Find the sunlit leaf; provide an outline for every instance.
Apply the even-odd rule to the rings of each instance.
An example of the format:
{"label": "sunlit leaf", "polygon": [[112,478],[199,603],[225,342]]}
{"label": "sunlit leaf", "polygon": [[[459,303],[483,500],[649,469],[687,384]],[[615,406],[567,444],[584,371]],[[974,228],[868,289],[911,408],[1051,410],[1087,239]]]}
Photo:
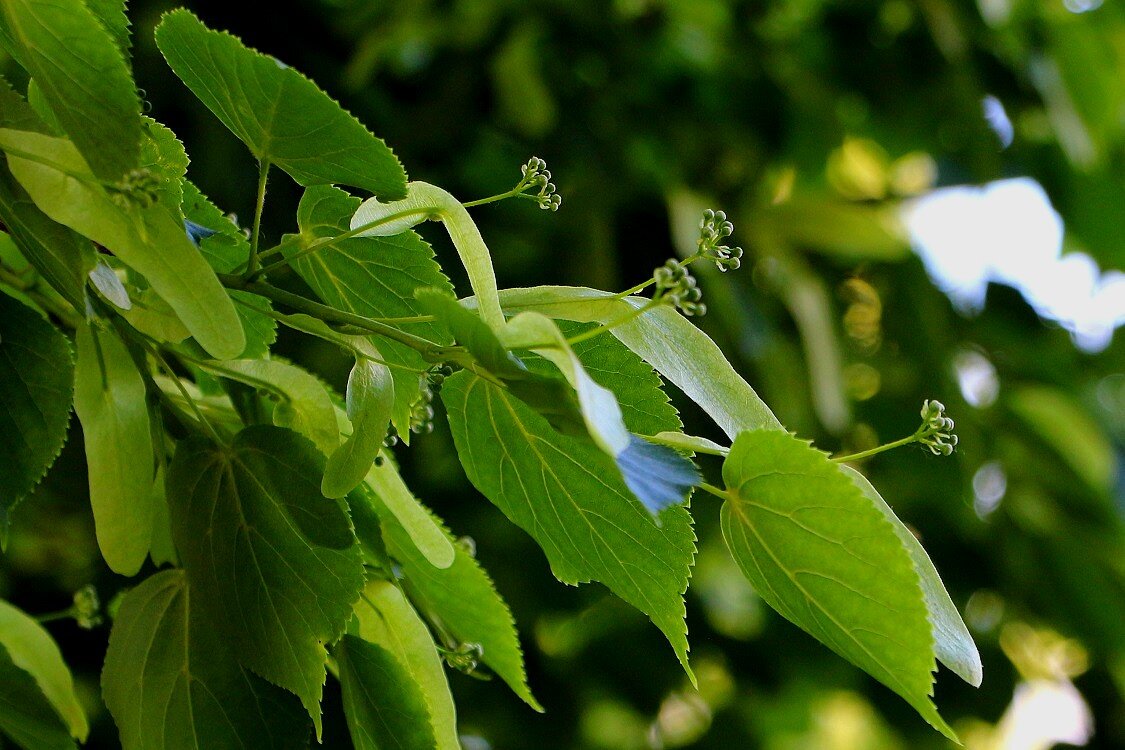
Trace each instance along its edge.
{"label": "sunlit leaf", "polygon": [[349,376],[346,393],[347,414],[352,426],[352,431],[328,458],[321,490],[327,497],[342,497],[362,482],[382,449],[394,404],[393,378],[389,368],[383,364],[358,357]]}
{"label": "sunlit leaf", "polygon": [[426,702],[417,684],[393,653],[383,646],[347,635],[333,651],[339,665],[343,705],[353,743],[357,750],[383,750],[389,748],[400,750],[434,750],[435,740]]}
{"label": "sunlit leaf", "polygon": [[158,47],[178,77],[244,143],[258,159],[280,167],[302,185],[346,184],[389,198],[401,197],[405,192],[406,174],[390,149],[307,78],[277,60],[245,47],[235,36],[209,29],[188,11],[182,9],[166,14],[155,32]]}
{"label": "sunlit leaf", "polygon": [[418,553],[434,567],[442,569],[450,567],[455,559],[454,546],[443,529],[436,523],[432,516],[411,493],[391,461],[387,460],[380,466],[372,466],[366,476],[365,487],[373,496],[367,501],[374,503],[376,512],[384,519],[389,515],[404,532]]}

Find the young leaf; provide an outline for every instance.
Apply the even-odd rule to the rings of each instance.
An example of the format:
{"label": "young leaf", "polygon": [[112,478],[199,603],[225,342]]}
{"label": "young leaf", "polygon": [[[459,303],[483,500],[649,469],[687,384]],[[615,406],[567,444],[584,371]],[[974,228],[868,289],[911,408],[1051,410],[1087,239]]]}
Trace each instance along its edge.
{"label": "young leaf", "polygon": [[[611,333],[707,412],[732,440],[742,431],[766,428],[780,430],[781,425],[766,405],[730,364],[716,344],[704,333],[671,307],[659,306],[637,317],[613,327]],[[505,290],[501,295],[501,303],[507,311],[534,310],[550,317],[585,323],[613,323],[648,302],[640,298],[619,298],[607,292],[577,287],[536,287]]]}
{"label": "young leaf", "polygon": [[60,126],[73,142],[94,174],[103,180],[117,181],[137,165],[141,135],[140,102],[128,67],[112,36],[81,0],[56,0],[50,3],[31,0],[8,0],[0,6],[0,17],[12,47],[9,51],[31,75]]}
{"label": "young leaf", "polygon": [[[481,647],[481,660],[503,679],[516,694],[537,712],[543,710],[532,694],[526,680],[523,656],[512,615],[507,605],[497,592],[488,574],[461,545],[454,545],[455,557],[452,566],[442,569],[431,564],[415,545],[411,537],[395,517],[377,507],[387,551],[401,564],[404,575],[404,585],[411,599],[431,622],[437,623],[443,631],[459,643],[476,644]],[[441,523],[431,515],[434,524]],[[448,540],[452,537],[442,528]]]}
{"label": "young leaf", "polygon": [[434,520],[432,516],[411,493],[391,461],[387,460],[380,466],[372,466],[367,474],[361,501],[371,503],[380,517],[385,518],[389,515],[405,532],[416,550],[433,566],[440,569],[450,568],[455,559],[455,550],[446,533]]}
{"label": "young leaf", "polygon": [[393,379],[388,366],[363,358],[357,358],[349,376],[346,393],[347,414],[352,426],[352,433],[329,455],[322,484],[322,492],[328,497],[343,497],[362,482],[382,449],[394,403]]}
{"label": "young leaf", "polygon": [[546,554],[557,579],[572,585],[593,580],[601,582],[623,599],[647,614],[668,638],[683,666],[688,669],[684,595],[696,546],[690,516],[683,507],[670,508],[660,515],[660,527],[628,491],[612,459],[590,441],[557,434],[542,417],[501,389],[464,372],[447,379],[442,392],[459,458],[473,484],[515,523],[534,537]]}
{"label": "young leaf", "polygon": [[934,647],[936,658],[964,680],[975,687],[979,687],[982,680],[982,665],[980,655],[968,630],[944,586],[933,563],[917,538],[898,518],[888,504],[865,477],[850,466],[840,465],[840,469],[858,486],[863,493],[883,514],[892,525],[895,533],[909,552],[923,592],[934,639]]}
{"label": "young leaf", "polygon": [[82,425],[87,462],[91,503],[99,547],[109,567],[117,573],[131,576],[138,572],[147,555],[152,532],[154,456],[149,415],[145,397],[145,385],[126,347],[116,335],[83,325],[76,333],[77,361],[75,372],[75,410]]}
{"label": "young leaf", "polygon": [[306,437],[325,455],[331,455],[340,444],[340,434],[334,406],[325,385],[316,377],[298,366],[275,360],[242,359],[214,363],[222,370],[215,370],[218,374],[257,388],[267,387],[271,393],[282,395],[283,399],[275,408],[273,417],[275,425],[288,428]]}
{"label": "young leaf", "polygon": [[376,580],[368,583],[360,602],[356,606],[353,633],[364,640],[382,647],[392,653],[419,689],[426,703],[436,742],[436,750],[461,750],[456,728],[455,707],[442,662],[430,631],[397,586],[387,581]]}
{"label": "young leaf", "polygon": [[260,161],[280,167],[302,185],[345,184],[389,198],[405,195],[406,174],[390,149],[306,77],[276,60],[244,46],[235,36],[209,29],[189,11],[180,9],[165,15],[155,32],[157,45],[172,69],[191,91],[243,142]]}
{"label": "young leaf", "polygon": [[734,558],[761,597],[775,610],[906,699],[930,724],[951,739],[957,740],[951,728],[941,719],[930,698],[935,665],[934,644],[920,582],[909,553],[886,518],[839,467],[807,443],[781,431],[759,430],[742,433],[735,441],[722,469],[728,491],[721,513],[723,535]]}
{"label": "young leaf", "polygon": [[69,343],[62,334],[36,312],[4,294],[0,293],[0,454],[4,467],[0,475],[0,540],[5,535],[7,515],[15,504],[35,487],[58,455],[65,441],[73,392],[74,365]]}
{"label": "young leaf", "polygon": [[434,750],[436,743],[426,702],[417,684],[392,652],[381,646],[347,634],[333,651],[339,665],[343,707],[355,750]]}
{"label": "young leaf", "polygon": [[[61,721],[65,731],[78,740],[85,742],[89,729],[85,714],[74,691],[73,679],[55,642],[43,627],[31,617],[5,601],[0,600],[0,646],[5,650],[8,662],[31,677],[46,702]],[[0,680],[0,686],[6,685],[7,680]],[[6,701],[0,700],[0,706]]]}
{"label": "young leaf", "polygon": [[308,747],[309,722],[296,698],[243,668],[227,640],[201,612],[197,592],[189,586],[184,570],[174,569],[154,574],[124,596],[114,621],[101,680],[104,699],[118,727],[123,750],[254,748],[277,750],[296,750]]}
{"label": "young leaf", "polygon": [[363,232],[360,236],[368,237],[389,236],[400,234],[416,224],[428,219],[442,221],[465,268],[484,321],[495,330],[505,322],[498,300],[497,284],[490,254],[478,229],[465,207],[447,191],[424,182],[413,182],[408,185],[407,198],[390,203],[381,202],[378,198],[367,199],[354,213],[349,226],[354,230],[375,222],[387,221]]}
{"label": "young leaf", "polygon": [[245,348],[245,339],[232,303],[219,281],[185,233],[177,208],[157,203],[147,207],[131,204],[129,208],[122,207],[96,182],[79,153],[69,141],[29,132],[0,129],[0,149],[9,150],[8,167],[35,203],[46,215],[103,245],[148,280],[151,286],[165,299],[203,347],[218,358],[234,358]]}
{"label": "young leaf", "polygon": [[73,750],[77,747],[58,714],[47,700],[31,675],[14,664],[4,646],[0,644],[0,735],[5,735],[14,743],[24,750]]}
{"label": "young leaf", "polygon": [[341,636],[364,583],[361,553],[346,512],[339,502],[322,497],[319,488],[325,461],[310,441],[287,429],[259,425],[243,429],[229,446],[218,446],[195,437],[180,443],[169,469],[166,487],[174,540],[193,592],[245,667],[298,695],[320,733],[320,702],[325,676],[326,644]]}
{"label": "young leaf", "polygon": [[[375,318],[415,317],[425,313],[415,298],[417,288],[435,287],[452,295],[452,285],[434,259],[433,250],[413,232],[382,238],[352,238],[338,242],[331,247],[296,260],[292,266],[324,302],[340,309]],[[305,191],[298,208],[299,246],[287,248],[286,255],[290,257],[318,241],[348,232],[348,221],[359,205],[359,200],[336,188],[316,187]],[[430,365],[415,351],[398,343],[380,339],[377,345],[383,359],[392,365],[395,394],[394,424],[405,441],[409,439],[410,413],[419,391],[419,379],[408,369],[423,370]],[[452,342],[440,325],[430,322],[404,324],[403,329],[439,344]]]}

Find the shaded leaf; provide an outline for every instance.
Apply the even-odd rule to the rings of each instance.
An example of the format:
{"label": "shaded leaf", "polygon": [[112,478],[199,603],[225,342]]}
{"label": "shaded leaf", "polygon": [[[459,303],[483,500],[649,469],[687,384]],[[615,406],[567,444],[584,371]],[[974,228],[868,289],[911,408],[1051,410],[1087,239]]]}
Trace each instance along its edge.
{"label": "shaded leaf", "polygon": [[307,78],[277,60],[250,49],[228,33],[210,30],[190,12],[180,9],[165,15],[155,32],[157,45],[176,75],[245,144],[258,159],[280,167],[302,185],[346,184],[391,198],[405,194],[406,174],[390,149]]}
{"label": "shaded leaf", "polygon": [[242,663],[266,679],[297,694],[320,732],[320,702],[325,676],[326,646],[341,635],[363,585],[362,556],[342,504],[322,497],[319,488],[325,460],[310,441],[289,430],[270,426],[252,426],[239,433],[230,446],[217,446],[196,437],[180,443],[170,467],[166,487],[174,540],[192,590]]}
{"label": "shaded leaf", "polygon": [[456,712],[443,665],[431,633],[397,586],[387,581],[369,581],[357,607],[353,628],[354,634],[366,641],[379,645],[392,653],[417,686],[425,701],[436,741],[436,750],[461,750],[456,727]]}
{"label": "shaded leaf", "polygon": [[7,0],[0,8],[0,15],[12,46],[9,51],[31,75],[62,129],[71,139],[94,174],[105,180],[116,181],[137,165],[141,135],[140,102],[127,64],[113,37],[81,0],[55,0],[49,3],[30,0]]}
{"label": "shaded leaf", "polygon": [[307,748],[310,725],[297,699],[243,668],[223,636],[205,617],[182,569],[157,572],[125,595],[114,620],[101,681],[105,702],[118,726],[123,750],[209,750],[213,748]]}
{"label": "shaded leaf", "polygon": [[781,431],[759,430],[742,433],[735,441],[722,469],[728,492],[721,513],[723,535],[734,558],[763,600],[786,618],[905,698],[929,723],[952,740],[957,738],[931,703],[935,646],[919,579],[909,553],[887,519],[839,467],[807,443]]}
{"label": "shaded leaf", "polygon": [[145,384],[124,344],[116,335],[83,325],[76,333],[77,359],[75,374],[75,410],[82,425],[88,470],[90,497],[99,547],[109,568],[123,575],[136,575],[146,558],[152,533],[154,456]]}
{"label": "shaded leaf", "polygon": [[0,292],[0,452],[4,467],[0,475],[0,538],[5,533],[7,513],[36,486],[58,455],[65,441],[73,393],[74,364],[69,343],[63,335],[36,312]]}
{"label": "shaded leaf", "polygon": [[343,705],[352,740],[357,750],[432,750],[436,746],[427,706],[418,686],[393,653],[382,646],[348,635],[333,650],[339,665]]}
{"label": "shaded leaf", "polygon": [[77,747],[59,716],[44,696],[33,678],[25,671],[15,665],[4,646],[0,644],[0,733],[25,750],[71,750]]}

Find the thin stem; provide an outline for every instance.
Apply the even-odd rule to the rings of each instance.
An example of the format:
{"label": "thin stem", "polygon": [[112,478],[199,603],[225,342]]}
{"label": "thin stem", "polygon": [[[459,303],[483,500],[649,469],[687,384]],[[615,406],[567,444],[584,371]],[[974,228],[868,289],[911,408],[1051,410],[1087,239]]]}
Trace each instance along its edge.
{"label": "thin stem", "polygon": [[259,176],[254,218],[252,227],[250,255],[247,266],[247,274],[249,278],[255,275],[259,267],[258,250],[261,220],[264,209],[267,182],[270,165],[268,160],[262,159],[259,165]]}
{"label": "thin stem", "polygon": [[35,620],[39,623],[42,624],[74,618],[77,613],[77,608],[73,606],[64,610],[35,616]]}
{"label": "thin stem", "polygon": [[727,491],[705,482],[698,485],[703,490],[719,498],[726,500],[730,497]]}
{"label": "thin stem", "polygon": [[229,288],[240,289],[254,293],[303,313],[313,316],[325,322],[346,324],[356,326],[368,334],[376,334],[410,347],[427,357],[438,361],[463,352],[462,347],[443,347],[433,342],[398,329],[374,319],[336,309],[260,281],[248,282],[239,277],[226,274],[219,274],[220,281]]}
{"label": "thin stem", "polygon": [[497,202],[520,195],[527,186],[516,186],[518,187],[503,193],[484,198],[466,202],[462,204],[466,209]]}
{"label": "thin stem", "polygon": [[217,444],[224,444],[225,442],[216,429],[204,415],[199,406],[192,397],[178,376],[157,348],[145,341],[143,345],[160,366],[167,372],[180,394],[199,422]]}
{"label": "thin stem", "polygon": [[[323,239],[312,244],[290,257],[277,260],[260,269],[246,275],[246,281],[253,281],[273,270],[289,265],[302,258],[343,241],[357,236],[371,229],[400,219],[417,215],[428,215],[433,213],[435,209],[431,208],[420,208],[400,212],[380,218],[354,228],[333,237]],[[282,244],[276,247],[281,248]]]}
{"label": "thin stem", "polygon": [[918,441],[920,436],[917,432],[912,435],[874,448],[848,455],[831,458],[834,462],[845,463],[859,460],[899,447],[911,444]]}
{"label": "thin stem", "polygon": [[[651,285],[655,283],[655,275],[631,288],[613,295],[614,298],[623,298],[634,295],[642,291]],[[685,268],[704,256],[698,252],[681,261],[678,261],[678,268]]]}
{"label": "thin stem", "polygon": [[576,335],[568,339],[568,343],[572,345],[578,343],[591,339],[639,317],[645,313],[661,304],[661,299],[652,299],[642,306],[635,308],[615,319],[607,322],[597,327]]}

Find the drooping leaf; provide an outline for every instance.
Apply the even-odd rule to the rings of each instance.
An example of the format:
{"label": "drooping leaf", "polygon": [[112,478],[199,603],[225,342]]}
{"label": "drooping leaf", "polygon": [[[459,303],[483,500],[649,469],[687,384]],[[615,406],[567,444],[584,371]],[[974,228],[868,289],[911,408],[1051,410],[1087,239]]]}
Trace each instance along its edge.
{"label": "drooping leaf", "polygon": [[127,64],[113,37],[81,0],[57,0],[47,3],[30,0],[9,0],[0,7],[0,18],[12,47],[9,51],[31,75],[60,126],[73,142],[93,173],[104,180],[117,181],[137,165],[141,136],[140,102]]}
{"label": "drooping leaf", "polygon": [[101,680],[104,699],[118,727],[123,750],[210,750],[214,748],[260,748],[274,750],[307,748],[310,722],[295,697],[245,669],[224,637],[206,618],[198,601],[199,593],[189,586],[184,570],[174,569],[154,574],[125,595],[114,621]]}
{"label": "drooping leaf", "polygon": [[[742,431],[765,428],[781,430],[780,423],[751,387],[733,368],[716,344],[705,334],[671,307],[660,306],[612,328],[611,333],[707,412],[732,440]],[[610,293],[586,288],[549,286],[524,289],[508,289],[501,293],[501,302],[506,311],[534,310],[550,317],[586,323],[616,322],[648,301],[640,298],[618,298]]]}
{"label": "drooping leaf", "polygon": [[75,410],[82,425],[87,462],[91,502],[99,547],[109,567],[122,575],[135,575],[147,557],[153,521],[152,487],[154,472],[154,457],[149,414],[145,398],[145,384],[125,346],[115,334],[83,325],[76,331],[77,361],[75,372]]}
{"label": "drooping leaf", "polygon": [[328,458],[321,491],[328,497],[343,497],[363,481],[382,449],[394,404],[394,391],[391,370],[385,365],[361,357],[356,359],[348,380],[346,394],[347,414],[352,426],[352,431]]}
{"label": "drooping leaf", "polygon": [[376,198],[367,199],[355,212],[350,221],[350,228],[356,230],[377,222],[383,222],[364,231],[360,236],[367,237],[394,236],[425,220],[440,220],[447,231],[464,266],[484,321],[493,329],[499,329],[505,321],[498,300],[497,284],[490,253],[467,209],[447,191],[424,182],[411,182],[407,187],[408,193],[404,199],[388,203]]}
{"label": "drooping leaf", "polygon": [[936,658],[964,680],[975,687],[979,687],[983,678],[981,658],[974,642],[965,624],[953,603],[933,563],[917,538],[894,513],[892,509],[864,476],[850,466],[842,465],[841,469],[860,489],[863,493],[883,514],[892,525],[895,533],[909,552],[922,589],[932,630]]}
{"label": "drooping leaf", "polygon": [[174,540],[193,592],[245,667],[298,695],[320,733],[320,700],[325,676],[326,644],[341,636],[364,583],[361,553],[342,503],[322,497],[319,488],[325,460],[312,443],[289,429],[259,425],[243,429],[229,446],[217,446],[196,437],[180,443],[169,469],[166,487]]}
{"label": "drooping leaf", "polygon": [[302,185],[345,184],[389,198],[405,195],[406,174],[390,149],[307,78],[276,60],[246,47],[235,36],[209,29],[190,12],[180,9],[165,15],[155,32],[158,47],[177,76],[250,150],[258,159],[280,167]]}
{"label": "drooping leaf", "polygon": [[0,540],[5,535],[7,515],[15,504],[35,487],[58,455],[65,441],[73,392],[74,365],[69,343],[63,335],[36,312],[0,292],[0,453],[4,467],[0,475]]}
{"label": "drooping leaf", "polygon": [[14,664],[4,646],[0,643],[0,736],[6,736],[22,750],[73,750],[77,747],[59,716],[47,700],[31,675]]}
{"label": "drooping leaf", "polygon": [[442,392],[459,458],[473,484],[516,524],[532,535],[544,550],[557,579],[572,585],[593,580],[603,583],[623,599],[647,614],[667,637],[686,670],[688,650],[683,600],[695,551],[695,539],[689,514],[680,506],[661,513],[659,527],[627,489],[613,460],[589,440],[559,435],[540,416],[501,389],[465,372],[448,378]]}
{"label": "drooping leaf", "polygon": [[436,750],[461,750],[456,727],[456,712],[443,665],[431,633],[397,586],[387,581],[376,580],[368,583],[361,599],[356,607],[353,634],[392,653],[417,686],[425,701],[436,742]]}
{"label": "drooping leaf", "polygon": [[[431,622],[439,623],[443,630],[460,643],[480,645],[481,659],[522,699],[536,711],[543,710],[532,694],[527,683],[523,656],[512,615],[487,573],[463,546],[454,544],[455,556],[453,564],[443,569],[433,566],[420,551],[410,536],[394,516],[377,507],[383,535],[388,551],[401,565],[404,575],[404,585],[411,599]],[[443,529],[447,539],[451,539],[447,530]],[[435,517],[433,523],[441,525]]]}
{"label": "drooping leaf", "polygon": [[[221,273],[233,273],[244,265],[248,259],[250,246],[246,234],[204,196],[192,182],[184,180],[182,185],[183,197],[182,208],[185,219],[185,229],[204,257],[214,270]],[[266,298],[240,290],[231,290],[229,294],[235,302],[236,311],[241,321],[247,346],[240,356],[244,358],[260,358],[267,354],[277,335],[277,322],[271,317],[272,305]]]}
{"label": "drooping leaf", "polygon": [[280,396],[282,400],[274,409],[274,424],[288,428],[308,438],[325,455],[331,455],[339,445],[339,428],[332,400],[324,384],[315,376],[300,367],[282,361],[259,359],[242,359],[215,363],[215,373]]}
{"label": "drooping leaf", "polygon": [[728,490],[721,514],[723,535],[738,565],[760,595],[775,610],[906,699],[933,726],[954,741],[957,737],[939,715],[931,700],[936,649],[920,582],[910,554],[886,517],[839,467],[810,445],[780,430],[747,431],[736,439],[722,469]]}
{"label": "drooping leaf", "polygon": [[427,705],[418,685],[393,653],[383,646],[347,634],[333,651],[339,665],[343,707],[355,750],[433,750],[436,745]]}
{"label": "drooping leaf", "polygon": [[392,517],[398,526],[402,528],[418,553],[433,566],[440,569],[448,568],[455,562],[455,550],[446,533],[434,520],[432,516],[413,495],[390,460],[385,460],[381,466],[372,466],[361,489],[362,502],[370,503],[381,518]]}
{"label": "drooping leaf", "polygon": [[[0,218],[24,256],[44,279],[75,308],[80,310],[84,308],[84,285],[89,271],[94,267],[96,255],[93,245],[88,240],[47,217],[35,204],[3,163],[0,167]],[[46,133],[48,130],[23,99],[0,77],[0,127]]]}
{"label": "drooping leaf", "polygon": [[[81,741],[85,741],[89,730],[87,719],[75,692],[73,679],[54,640],[35,619],[5,601],[0,600],[0,646],[5,652],[7,662],[30,676],[42,697],[60,722],[63,732]],[[28,704],[27,709],[31,713],[34,707]],[[5,685],[6,680],[0,680],[0,685]],[[0,700],[1,707],[6,701]]]}
{"label": "drooping leaf", "polygon": [[[185,233],[178,208],[158,203],[145,207],[131,203],[127,208],[114,201],[105,189],[95,182],[85,162],[69,141],[28,132],[0,129],[0,148],[8,150],[9,169],[36,204],[48,217],[77,231],[112,251],[120,260],[144,276],[151,286],[165,299],[203,347],[215,357],[236,358],[245,347],[245,339],[232,303],[216,276]],[[17,151],[31,158],[16,157],[12,150]]]}
{"label": "drooping leaf", "polygon": [[[415,317],[425,312],[415,298],[415,290],[432,286],[452,295],[452,285],[434,260],[431,248],[411,231],[393,237],[377,238],[351,238],[295,261],[292,266],[322,300],[336,308],[375,318]],[[349,231],[348,223],[360,201],[335,187],[317,187],[306,190],[298,207],[299,242],[285,251],[290,258],[315,242]],[[418,397],[419,383],[417,376],[402,368],[425,369],[429,365],[415,350],[381,338],[376,344],[384,360],[393,365],[395,397],[394,423],[403,439],[408,441],[411,407]],[[431,322],[402,324],[404,330],[439,344],[449,344],[450,339],[441,326]]]}

